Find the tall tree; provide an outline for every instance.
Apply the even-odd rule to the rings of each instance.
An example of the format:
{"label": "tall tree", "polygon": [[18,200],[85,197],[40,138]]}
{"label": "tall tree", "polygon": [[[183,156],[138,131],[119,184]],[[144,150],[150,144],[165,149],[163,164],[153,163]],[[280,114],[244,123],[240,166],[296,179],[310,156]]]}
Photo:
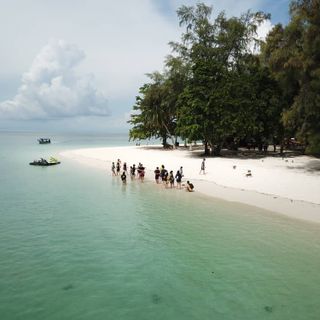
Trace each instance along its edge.
{"label": "tall tree", "polygon": [[128,122],[133,125],[129,133],[130,139],[147,139],[152,137],[161,138],[164,147],[168,146],[167,139],[171,139],[173,147],[175,144],[175,133],[177,117],[176,112],[176,107],[178,98],[184,87],[185,79],[187,71],[186,67],[180,59],[169,55],[166,60],[165,69],[163,74],[156,72],[148,75],[151,81],[140,88],[140,94],[136,99],[136,103],[133,108],[134,112]]}
{"label": "tall tree", "polygon": [[287,98],[288,107],[283,114],[283,121],[288,132],[292,135],[296,135],[300,140],[306,144],[306,153],[320,154],[320,0],[298,0],[292,2],[290,7],[291,19],[288,25],[284,29],[281,25],[277,25],[269,35],[266,42],[263,52],[264,59],[276,77],[280,82]]}
{"label": "tall tree", "polygon": [[129,137],[134,140],[139,139],[161,138],[165,147],[166,145],[168,136],[171,135],[169,127],[170,127],[167,110],[164,109],[165,91],[165,85],[164,87],[165,80],[163,75],[158,72],[153,73],[148,75],[152,82],[146,84],[140,88],[140,95],[136,97],[136,103],[133,108],[134,112],[131,116],[131,118],[128,122],[134,126],[129,133]]}
{"label": "tall tree", "polygon": [[210,19],[212,8],[200,3],[193,7],[182,6],[178,11],[180,24],[185,26],[186,30],[182,37],[182,42],[171,46],[189,63],[192,74],[180,99],[178,114],[178,131],[180,135],[191,140],[203,140],[205,144],[205,153],[209,152],[208,145],[215,154],[219,154],[222,147],[230,136],[236,136],[240,138],[246,135],[246,124],[252,122],[256,114],[253,114],[251,95],[252,96],[251,80],[248,76],[248,70],[245,66],[250,56],[250,44],[257,43],[256,32],[258,25],[268,17],[261,12],[255,13],[248,12],[239,18],[234,17],[229,19],[221,12],[213,23]]}

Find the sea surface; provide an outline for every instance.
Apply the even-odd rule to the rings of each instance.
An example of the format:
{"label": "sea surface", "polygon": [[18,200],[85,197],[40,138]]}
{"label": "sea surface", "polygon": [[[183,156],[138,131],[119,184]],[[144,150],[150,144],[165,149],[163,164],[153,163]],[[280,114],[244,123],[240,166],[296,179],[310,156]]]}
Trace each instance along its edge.
{"label": "sea surface", "polygon": [[[302,320],[320,319],[320,225],[299,221],[248,206],[207,198],[198,194],[166,189],[155,185],[152,179],[144,182],[130,181],[124,187],[118,177],[110,177],[110,168],[106,165],[106,172],[64,159],[60,165],[45,168],[29,166],[28,162],[41,157],[58,156],[60,151],[84,147],[128,145],[127,137],[119,135],[91,136],[1,132],[0,137],[0,320],[12,320],[133,319],[140,320],[208,319],[253,320],[263,319]],[[38,145],[36,139],[41,136],[52,138],[52,145]]]}

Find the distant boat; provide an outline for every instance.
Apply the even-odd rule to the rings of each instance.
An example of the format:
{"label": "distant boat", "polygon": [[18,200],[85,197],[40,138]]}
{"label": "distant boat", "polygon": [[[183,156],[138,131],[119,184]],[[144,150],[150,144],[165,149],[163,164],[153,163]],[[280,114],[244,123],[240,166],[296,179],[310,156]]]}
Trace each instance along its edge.
{"label": "distant boat", "polygon": [[46,144],[51,143],[51,140],[48,138],[39,138],[38,140],[39,144]]}
{"label": "distant boat", "polygon": [[56,165],[62,163],[56,159],[52,157],[51,157],[49,161],[46,161],[48,160],[42,158],[39,160],[34,160],[34,161],[29,163],[30,165],[37,166],[51,166]]}

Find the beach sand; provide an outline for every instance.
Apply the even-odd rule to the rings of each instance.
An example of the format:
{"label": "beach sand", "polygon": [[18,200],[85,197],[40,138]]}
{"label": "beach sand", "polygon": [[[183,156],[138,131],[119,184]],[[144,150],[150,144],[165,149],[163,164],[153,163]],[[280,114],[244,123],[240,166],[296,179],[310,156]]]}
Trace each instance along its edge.
{"label": "beach sand", "polygon": [[[137,146],[132,147],[116,147],[81,149],[62,152],[61,156],[78,161],[83,164],[98,168],[111,174],[111,162],[121,158],[122,162],[127,162],[128,168],[133,164],[143,163],[146,170],[146,179],[154,181],[154,168],[163,164],[168,171],[173,170],[174,174],[183,165],[184,182],[190,180],[195,186],[194,196],[198,193],[215,198],[220,198],[228,201],[239,202],[282,214],[292,218],[301,219],[312,222],[320,223],[320,160],[305,156],[300,156],[288,158],[274,157],[269,157],[249,159],[218,157],[206,158],[206,174],[199,174],[202,160],[201,155],[202,151],[182,149],[174,150],[164,150],[159,146]],[[245,176],[249,169],[252,173],[252,177]]]}

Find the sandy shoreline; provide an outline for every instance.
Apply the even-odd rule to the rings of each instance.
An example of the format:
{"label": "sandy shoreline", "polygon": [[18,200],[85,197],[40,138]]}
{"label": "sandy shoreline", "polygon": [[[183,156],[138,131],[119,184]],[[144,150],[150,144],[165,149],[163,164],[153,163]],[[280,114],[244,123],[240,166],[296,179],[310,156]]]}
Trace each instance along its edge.
{"label": "sandy shoreline", "polygon": [[[312,169],[320,165],[320,161],[311,157],[303,156],[285,159],[272,157],[260,159],[218,158],[206,158],[206,175],[199,175],[201,160],[199,151],[180,150],[163,150],[157,146],[142,147],[116,147],[80,149],[62,152],[61,156],[78,161],[83,164],[95,167],[111,173],[111,162],[120,159],[130,165],[142,162],[146,169],[146,179],[153,180],[154,176],[153,172],[156,166],[165,165],[166,169],[176,172],[182,165],[184,170],[184,180],[189,180],[193,182],[197,192],[216,198],[220,198],[229,201],[238,202],[258,207],[285,215],[289,217],[320,223],[320,171]],[[245,177],[246,170],[251,170],[252,177]]]}

